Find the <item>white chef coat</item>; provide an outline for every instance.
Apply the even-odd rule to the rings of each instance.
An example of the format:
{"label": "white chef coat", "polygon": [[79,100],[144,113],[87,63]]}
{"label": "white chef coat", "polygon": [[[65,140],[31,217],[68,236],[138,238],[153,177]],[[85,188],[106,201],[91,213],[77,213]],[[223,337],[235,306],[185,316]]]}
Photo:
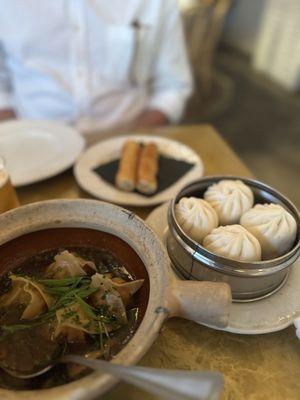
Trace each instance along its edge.
{"label": "white chef coat", "polygon": [[54,119],[76,124],[84,130],[112,128],[129,122],[139,115],[144,109],[159,109],[167,115],[171,122],[178,121],[183,111],[186,100],[191,93],[192,85],[191,75],[185,49],[182,28],[176,0],[0,0],[0,109],[12,107],[20,118],[44,119]]}

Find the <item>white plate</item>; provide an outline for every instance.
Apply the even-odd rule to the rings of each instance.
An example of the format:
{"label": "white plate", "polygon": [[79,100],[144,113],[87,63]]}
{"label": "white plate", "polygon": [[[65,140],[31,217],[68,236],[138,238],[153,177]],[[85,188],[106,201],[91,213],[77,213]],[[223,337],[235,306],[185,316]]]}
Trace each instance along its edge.
{"label": "white plate", "polygon": [[[228,326],[224,330],[229,332],[243,334],[260,334],[278,331],[284,329],[293,323],[294,319],[300,316],[300,297],[299,293],[300,283],[300,257],[293,266],[285,284],[282,288],[268,298],[248,303],[233,303]],[[165,240],[165,235],[168,227],[167,216],[168,203],[162,205],[154,210],[148,217],[146,221],[164,242]]]}
{"label": "white plate", "polygon": [[[133,135],[114,138],[100,142],[88,149],[79,159],[74,168],[75,177],[78,183],[85,191],[98,198],[122,205],[139,206],[152,206],[169,200],[173,197],[187,184],[203,176],[203,163],[197,154],[190,148],[176,141],[158,136]],[[137,193],[131,193],[120,191],[114,186],[106,182],[97,174],[92,170],[100,165],[120,158],[121,152],[124,142],[130,139],[144,143],[153,142],[157,144],[160,154],[195,164],[196,165],[175,183],[165,190],[151,197],[147,197]]]}
{"label": "white plate", "polygon": [[70,127],[53,122],[45,121],[16,120],[0,124],[0,155],[4,157],[14,186],[20,186],[34,183],[41,180],[51,177],[63,171],[72,166],[84,147],[84,139],[76,130]]}

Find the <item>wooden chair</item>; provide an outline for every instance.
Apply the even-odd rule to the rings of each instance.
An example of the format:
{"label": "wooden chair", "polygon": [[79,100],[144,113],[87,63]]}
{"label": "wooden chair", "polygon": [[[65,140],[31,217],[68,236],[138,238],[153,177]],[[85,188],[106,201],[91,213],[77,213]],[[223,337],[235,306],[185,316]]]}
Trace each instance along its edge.
{"label": "wooden chair", "polygon": [[184,24],[187,45],[189,56],[194,74],[196,86],[201,93],[201,97],[205,98],[209,96],[211,92],[213,83],[213,60],[222,30],[223,22],[233,0],[180,0],[179,2]]}

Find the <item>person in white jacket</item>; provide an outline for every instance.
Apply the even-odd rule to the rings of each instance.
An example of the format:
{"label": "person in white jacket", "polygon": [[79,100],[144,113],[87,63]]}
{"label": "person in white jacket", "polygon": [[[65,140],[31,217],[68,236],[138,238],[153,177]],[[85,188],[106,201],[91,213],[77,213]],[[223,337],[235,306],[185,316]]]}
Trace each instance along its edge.
{"label": "person in white jacket", "polygon": [[179,121],[187,99],[192,92],[192,79],[186,52],[177,0],[42,0],[0,0],[0,120],[10,118],[49,119],[59,120],[76,125],[80,130],[87,131],[114,129],[124,126],[140,126],[153,127]]}

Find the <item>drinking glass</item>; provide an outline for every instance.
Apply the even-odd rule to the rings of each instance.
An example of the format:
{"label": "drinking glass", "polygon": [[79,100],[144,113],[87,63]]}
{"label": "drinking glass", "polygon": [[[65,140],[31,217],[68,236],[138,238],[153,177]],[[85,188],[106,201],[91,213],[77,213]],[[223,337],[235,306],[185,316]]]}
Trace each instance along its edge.
{"label": "drinking glass", "polygon": [[7,211],[18,206],[19,206],[19,202],[14,187],[12,186],[8,171],[7,170],[5,164],[4,158],[0,156],[0,213]]}

